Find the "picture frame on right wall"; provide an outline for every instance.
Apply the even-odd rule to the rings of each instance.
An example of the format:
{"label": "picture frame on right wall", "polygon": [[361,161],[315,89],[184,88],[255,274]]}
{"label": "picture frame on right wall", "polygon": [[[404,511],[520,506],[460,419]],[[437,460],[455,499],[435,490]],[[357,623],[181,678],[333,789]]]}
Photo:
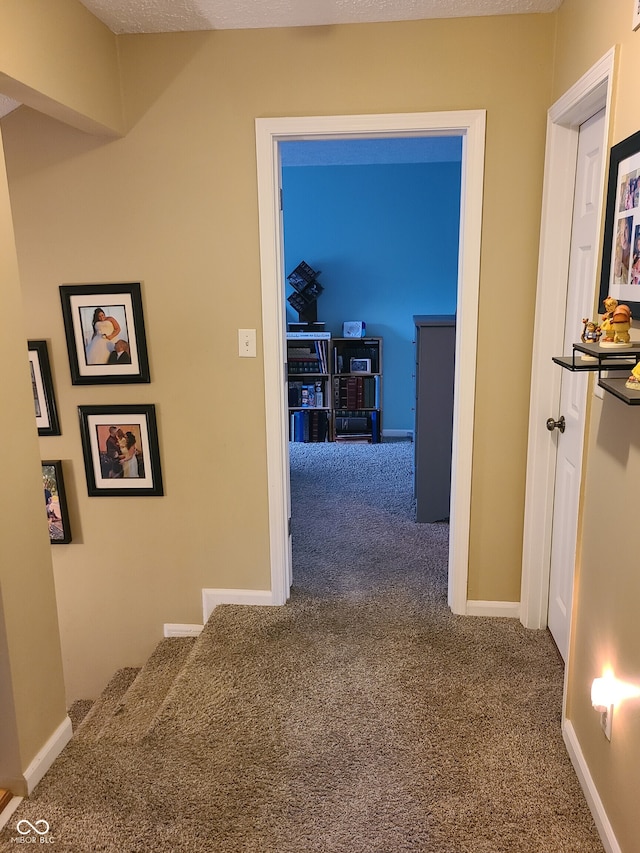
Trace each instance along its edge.
{"label": "picture frame on right wall", "polygon": [[598,310],[602,313],[604,300],[609,295],[621,303],[628,305],[634,318],[640,319],[640,130],[612,147],[610,155],[603,243],[603,248]]}
{"label": "picture frame on right wall", "polygon": [[640,0],[633,0],[634,5],[633,14],[632,28],[635,32],[640,26]]}

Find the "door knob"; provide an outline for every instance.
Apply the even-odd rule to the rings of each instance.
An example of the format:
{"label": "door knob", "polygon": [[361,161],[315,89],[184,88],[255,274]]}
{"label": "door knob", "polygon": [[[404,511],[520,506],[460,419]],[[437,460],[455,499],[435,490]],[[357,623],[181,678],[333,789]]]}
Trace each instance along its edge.
{"label": "door knob", "polygon": [[556,428],[562,433],[564,433],[566,424],[564,416],[561,416],[559,420],[555,421],[553,418],[549,418],[546,422],[547,429],[551,432]]}

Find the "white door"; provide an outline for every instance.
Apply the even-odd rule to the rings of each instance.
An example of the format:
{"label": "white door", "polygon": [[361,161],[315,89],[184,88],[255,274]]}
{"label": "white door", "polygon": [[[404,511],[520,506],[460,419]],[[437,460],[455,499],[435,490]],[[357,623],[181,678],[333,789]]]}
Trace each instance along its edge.
{"label": "white door", "polygon": [[[559,416],[564,418],[565,430],[554,429],[557,449],[551,553],[548,626],[562,656],[566,660],[568,649],[576,549],[577,527],[588,375],[562,370],[562,379]],[[582,124],[579,133],[564,340],[564,354],[572,354],[571,343],[578,341],[582,328],[582,318],[591,317],[598,255],[601,178],[604,161],[605,110],[602,110]]]}

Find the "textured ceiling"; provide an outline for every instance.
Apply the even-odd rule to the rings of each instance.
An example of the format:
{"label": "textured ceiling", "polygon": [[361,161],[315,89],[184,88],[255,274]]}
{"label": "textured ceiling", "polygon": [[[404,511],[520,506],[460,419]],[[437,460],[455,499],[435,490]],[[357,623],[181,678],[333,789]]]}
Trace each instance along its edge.
{"label": "textured ceiling", "polygon": [[561,5],[562,0],[81,0],[82,4],[116,33],[148,33],[224,29],[236,29],[325,25],[348,23],[375,22],[511,14],[552,12]]}
{"label": "textured ceiling", "polygon": [[[381,22],[424,19],[552,12],[561,5],[562,0],[81,0],[84,6],[116,34],[173,32],[224,29],[241,29],[327,25],[347,23]],[[0,93],[0,118],[21,105]]]}

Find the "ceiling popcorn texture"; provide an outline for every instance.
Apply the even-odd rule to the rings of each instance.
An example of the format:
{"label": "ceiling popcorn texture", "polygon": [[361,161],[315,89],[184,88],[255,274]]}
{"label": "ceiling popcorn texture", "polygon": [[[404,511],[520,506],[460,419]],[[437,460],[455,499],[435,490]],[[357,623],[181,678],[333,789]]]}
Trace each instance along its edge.
{"label": "ceiling popcorn texture", "polygon": [[132,33],[150,33],[226,29],[243,29],[392,21],[552,12],[561,5],[562,0],[80,0],[85,7],[117,34]]}
{"label": "ceiling popcorn texture", "polygon": [[[561,5],[562,0],[80,0],[85,7],[115,34],[158,33],[229,29],[245,29],[308,26],[412,20],[553,12]],[[21,105],[0,93],[0,119]]]}

